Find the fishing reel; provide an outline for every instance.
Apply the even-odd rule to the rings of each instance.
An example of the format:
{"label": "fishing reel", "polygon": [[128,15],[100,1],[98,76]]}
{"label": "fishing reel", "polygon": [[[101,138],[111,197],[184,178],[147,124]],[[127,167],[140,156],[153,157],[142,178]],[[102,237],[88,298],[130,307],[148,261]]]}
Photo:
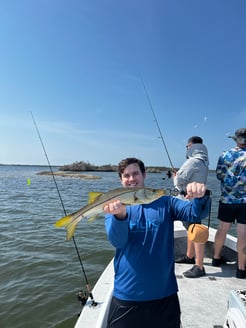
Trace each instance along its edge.
{"label": "fishing reel", "polygon": [[78,294],[77,292],[77,299],[80,303],[81,307],[83,308],[83,307],[87,302],[87,301],[90,296],[91,301],[90,306],[93,307],[97,306],[98,303],[95,301],[91,292],[88,292],[88,293],[84,290],[80,290]]}
{"label": "fishing reel", "polygon": [[176,187],[174,188],[167,188],[166,190],[168,195],[172,196],[176,196],[175,197],[179,195],[183,195],[187,194],[185,192],[180,190]]}
{"label": "fishing reel", "polygon": [[87,292],[85,290],[81,290],[77,293],[76,297],[77,295],[77,299],[80,303],[81,307],[82,307],[86,304],[88,297]]}
{"label": "fishing reel", "polygon": [[[187,195],[186,191],[178,189],[177,187],[176,187],[172,189],[170,188],[166,189],[169,195],[173,196],[177,197],[176,196],[180,195],[185,196]],[[212,195],[212,191],[208,189],[206,190],[204,195],[206,196],[210,196]]]}

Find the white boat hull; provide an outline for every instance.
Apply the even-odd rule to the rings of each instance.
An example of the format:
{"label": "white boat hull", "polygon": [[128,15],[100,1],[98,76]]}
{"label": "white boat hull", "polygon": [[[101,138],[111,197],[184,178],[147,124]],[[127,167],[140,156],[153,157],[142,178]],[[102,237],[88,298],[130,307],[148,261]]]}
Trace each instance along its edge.
{"label": "white boat hull", "polygon": [[[216,230],[210,227],[208,241],[205,247],[205,258],[204,263],[206,272],[206,276],[196,279],[185,279],[182,273],[191,267],[186,264],[175,264],[175,271],[179,288],[179,296],[181,308],[182,328],[207,328],[211,327],[232,328],[241,328],[241,326],[225,325],[227,320],[227,322],[235,320],[235,312],[228,308],[228,301],[230,293],[236,289],[245,289],[245,280],[235,278],[235,273],[237,253],[237,239],[228,234],[225,243],[225,248],[226,256],[231,260],[228,265],[222,267],[214,267],[210,264],[213,252],[213,244]],[[113,290],[113,278],[114,274],[113,263],[112,259],[100,277],[92,291],[95,301],[99,304],[96,306],[91,306],[92,301],[88,300],[81,313],[76,323],[75,328],[93,327],[94,328],[106,328],[107,315]],[[186,240],[187,233],[181,222],[177,221],[175,225],[174,235],[175,239],[175,256],[183,255],[186,249]],[[228,319],[228,312],[233,312]]]}

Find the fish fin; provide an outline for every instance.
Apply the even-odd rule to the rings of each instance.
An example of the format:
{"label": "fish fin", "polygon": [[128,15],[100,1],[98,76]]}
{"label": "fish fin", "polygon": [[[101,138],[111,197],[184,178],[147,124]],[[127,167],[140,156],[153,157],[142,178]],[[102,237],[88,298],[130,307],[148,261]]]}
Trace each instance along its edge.
{"label": "fish fin", "polygon": [[96,219],[97,219],[99,215],[98,214],[94,216],[93,216],[88,219],[88,222],[92,222]]}
{"label": "fish fin", "polygon": [[72,216],[70,215],[66,216],[65,216],[57,221],[55,224],[55,227],[59,227],[57,228],[61,227],[66,226],[71,222]]}
{"label": "fish fin", "polygon": [[70,240],[73,236],[78,223],[79,222],[74,222],[74,221],[70,223],[66,228],[67,232],[66,237],[67,240]]}
{"label": "fish fin", "polygon": [[89,192],[88,195],[88,204],[91,204],[95,202],[98,197],[99,197],[104,193],[102,192]]}

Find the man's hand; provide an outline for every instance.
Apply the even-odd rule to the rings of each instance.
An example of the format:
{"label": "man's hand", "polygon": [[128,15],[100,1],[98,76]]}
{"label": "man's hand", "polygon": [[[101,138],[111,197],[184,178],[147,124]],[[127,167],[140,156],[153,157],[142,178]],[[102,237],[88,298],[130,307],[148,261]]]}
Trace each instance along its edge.
{"label": "man's hand", "polygon": [[114,201],[104,206],[104,211],[107,213],[113,214],[115,216],[119,219],[125,219],[126,217],[126,209],[125,205],[124,205],[118,200],[116,201]]}
{"label": "man's hand", "polygon": [[201,183],[193,182],[187,185],[186,191],[187,193],[185,197],[187,199],[196,198],[200,198],[204,196],[206,191],[206,185]]}

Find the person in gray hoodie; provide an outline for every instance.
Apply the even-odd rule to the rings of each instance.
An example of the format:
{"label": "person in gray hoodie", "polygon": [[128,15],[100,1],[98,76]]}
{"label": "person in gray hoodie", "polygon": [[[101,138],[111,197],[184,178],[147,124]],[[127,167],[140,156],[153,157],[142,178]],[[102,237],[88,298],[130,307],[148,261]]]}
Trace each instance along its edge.
{"label": "person in gray hoodie", "polygon": [[[186,157],[187,159],[176,173],[175,172],[173,178],[174,186],[180,191],[185,191],[188,183],[195,181],[206,184],[207,180],[209,163],[207,147],[203,143],[202,137],[197,136],[193,136],[189,138],[186,148],[187,148]],[[188,278],[195,278],[203,276],[206,274],[203,264],[204,258],[204,250],[205,244],[200,243],[196,243],[192,241],[187,238],[187,246],[186,255],[180,258],[175,260],[176,263],[180,263],[195,264],[189,271],[184,272],[184,276]],[[183,223],[187,230],[188,230],[190,224],[187,222],[183,222]]]}

